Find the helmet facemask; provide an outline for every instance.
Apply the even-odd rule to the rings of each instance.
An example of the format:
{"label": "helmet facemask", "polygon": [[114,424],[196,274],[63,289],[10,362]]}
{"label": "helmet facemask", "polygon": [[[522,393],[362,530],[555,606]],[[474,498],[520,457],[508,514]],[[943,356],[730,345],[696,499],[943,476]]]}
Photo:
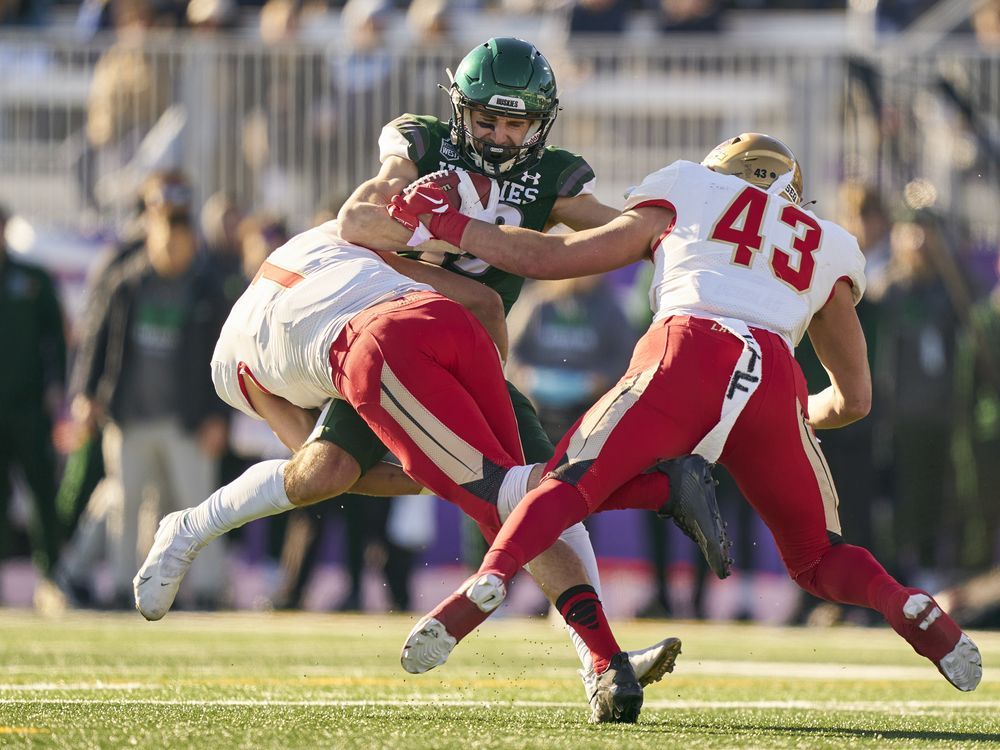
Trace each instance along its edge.
{"label": "helmet facemask", "polygon": [[[495,177],[526,167],[541,158],[547,137],[555,119],[555,113],[547,114],[534,113],[526,116],[523,112],[494,106],[487,106],[471,101],[454,86],[451,91],[453,112],[452,129],[452,139],[467,158],[488,176]],[[496,144],[474,136],[473,122],[479,112],[500,117],[524,119],[529,121],[529,126],[520,146]]]}

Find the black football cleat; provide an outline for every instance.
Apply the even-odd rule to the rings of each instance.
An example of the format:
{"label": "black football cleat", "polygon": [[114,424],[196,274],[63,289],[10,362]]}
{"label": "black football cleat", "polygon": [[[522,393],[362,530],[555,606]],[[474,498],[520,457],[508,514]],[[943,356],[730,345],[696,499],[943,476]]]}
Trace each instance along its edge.
{"label": "black football cleat", "polygon": [[621,652],[613,656],[606,671],[597,676],[590,699],[592,713],[589,723],[636,723],[643,701],[643,691],[630,662],[627,653]]}
{"label": "black football cleat", "polygon": [[731,546],[718,506],[715,491],[716,482],[711,472],[712,466],[700,455],[691,454],[682,457],[661,462],[654,467],[670,479],[670,498],[657,513],[661,518],[670,518],[690,538],[697,544],[713,572],[722,580],[730,575],[733,561],[729,556]]}

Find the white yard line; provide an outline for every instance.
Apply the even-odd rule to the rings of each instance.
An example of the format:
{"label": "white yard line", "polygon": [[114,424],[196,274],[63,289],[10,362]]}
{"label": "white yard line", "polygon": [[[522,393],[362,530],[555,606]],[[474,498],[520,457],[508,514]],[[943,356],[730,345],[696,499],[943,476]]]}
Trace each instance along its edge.
{"label": "white yard line", "polygon": [[[800,662],[691,660],[681,656],[678,662],[676,676],[682,678],[697,676],[709,676],[842,681],[922,681],[933,682],[941,679],[931,664],[899,665],[847,664]],[[0,685],[0,690],[51,689],[113,689],[125,683],[114,683],[113,674],[122,672],[121,666],[105,665],[105,668],[87,667],[92,672],[105,672],[110,678],[72,686],[68,683],[52,682],[36,683],[44,687],[31,688],[31,684],[6,683]],[[6,674],[26,673],[40,676],[49,673],[65,674],[65,665],[24,666],[3,667]],[[198,673],[225,679],[230,684],[239,683],[239,675],[228,672],[221,673],[212,669],[198,669]],[[131,681],[124,689],[159,688],[170,683],[165,677],[161,682],[142,683]],[[127,668],[136,673],[151,672],[162,673],[162,668],[140,666]],[[309,681],[322,681],[325,673],[310,666]],[[196,673],[190,672],[177,680],[188,685],[197,678]],[[277,673],[272,675],[274,681],[289,682],[290,675]],[[516,683],[516,679],[507,679],[499,672],[497,682]],[[247,683],[260,684],[268,679],[255,678]],[[351,683],[350,678],[338,678],[337,683]],[[565,680],[576,680],[568,670],[565,674]],[[383,679],[392,683],[392,675],[382,675]]]}
{"label": "white yard line", "polygon": [[[26,704],[43,705],[112,705],[133,704],[163,706],[273,707],[420,707],[425,709],[429,706],[504,708],[578,708],[582,703],[567,701],[492,701],[458,700],[425,695],[418,699],[341,700],[332,699],[306,700],[209,699],[205,700],[110,698],[38,698],[0,699],[0,705]],[[714,701],[692,700],[654,700],[643,703],[645,709],[738,709],[803,710],[893,713],[909,713],[942,710],[1000,710],[1000,701],[951,700],[941,701],[858,701],[854,702],[790,700],[786,701]]]}

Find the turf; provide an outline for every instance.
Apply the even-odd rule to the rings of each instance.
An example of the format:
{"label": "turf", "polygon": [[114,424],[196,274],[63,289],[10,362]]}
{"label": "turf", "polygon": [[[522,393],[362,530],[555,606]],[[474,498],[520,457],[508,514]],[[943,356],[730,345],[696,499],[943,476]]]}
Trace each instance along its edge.
{"label": "turf", "polygon": [[594,748],[971,748],[1000,746],[1000,684],[989,669],[1000,649],[1000,633],[975,633],[988,671],[976,693],[958,693],[887,628],[787,629],[742,625],[679,623],[617,623],[622,645],[636,647],[676,634],[685,642],[675,673],[646,691],[646,703],[637,726],[590,726],[573,655],[561,629],[539,620],[495,619],[459,646],[446,666],[424,676],[406,675],[398,665],[399,650],[413,617],[287,614],[173,615],[153,625],[134,615],[74,615],[50,621],[19,611],[0,611],[0,747],[115,748],[435,748],[544,748],[552,750]]}

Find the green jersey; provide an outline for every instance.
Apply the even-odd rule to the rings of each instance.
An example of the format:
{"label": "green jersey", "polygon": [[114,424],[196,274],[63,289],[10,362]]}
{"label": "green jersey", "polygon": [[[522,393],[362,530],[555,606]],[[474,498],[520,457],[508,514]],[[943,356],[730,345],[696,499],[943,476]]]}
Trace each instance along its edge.
{"label": "green jersey", "polygon": [[[547,146],[541,159],[522,170],[506,174],[502,180],[497,222],[542,231],[547,227],[553,206],[558,198],[592,193],[595,179],[593,170],[583,158],[562,149]],[[395,155],[415,162],[420,177],[444,169],[464,168],[471,171],[480,171],[461,155],[460,149],[450,142],[450,125],[434,117],[405,114],[383,127],[379,142],[381,162]],[[358,461],[364,473],[387,453],[385,447],[349,404],[339,400],[329,409],[325,421],[313,436],[340,446]],[[508,313],[519,295],[525,278],[495,268],[467,253],[447,255],[442,263],[443,268],[484,283],[499,294]],[[525,457],[531,463],[548,461],[554,451],[529,400],[508,383]]]}
{"label": "green jersey", "polygon": [[[556,199],[592,193],[595,180],[593,169],[583,158],[568,151],[550,146],[545,149],[543,157],[526,168],[505,175],[500,181],[500,201],[496,222],[541,231],[547,227]],[[379,139],[380,159],[384,161],[393,155],[415,162],[420,177],[444,169],[464,168],[470,171],[479,171],[451,141],[449,124],[434,117],[405,114],[385,126]],[[502,298],[506,312],[510,311],[519,294],[524,282],[523,278],[493,267],[469,254],[447,254],[442,265],[449,270],[480,281],[496,291]]]}

